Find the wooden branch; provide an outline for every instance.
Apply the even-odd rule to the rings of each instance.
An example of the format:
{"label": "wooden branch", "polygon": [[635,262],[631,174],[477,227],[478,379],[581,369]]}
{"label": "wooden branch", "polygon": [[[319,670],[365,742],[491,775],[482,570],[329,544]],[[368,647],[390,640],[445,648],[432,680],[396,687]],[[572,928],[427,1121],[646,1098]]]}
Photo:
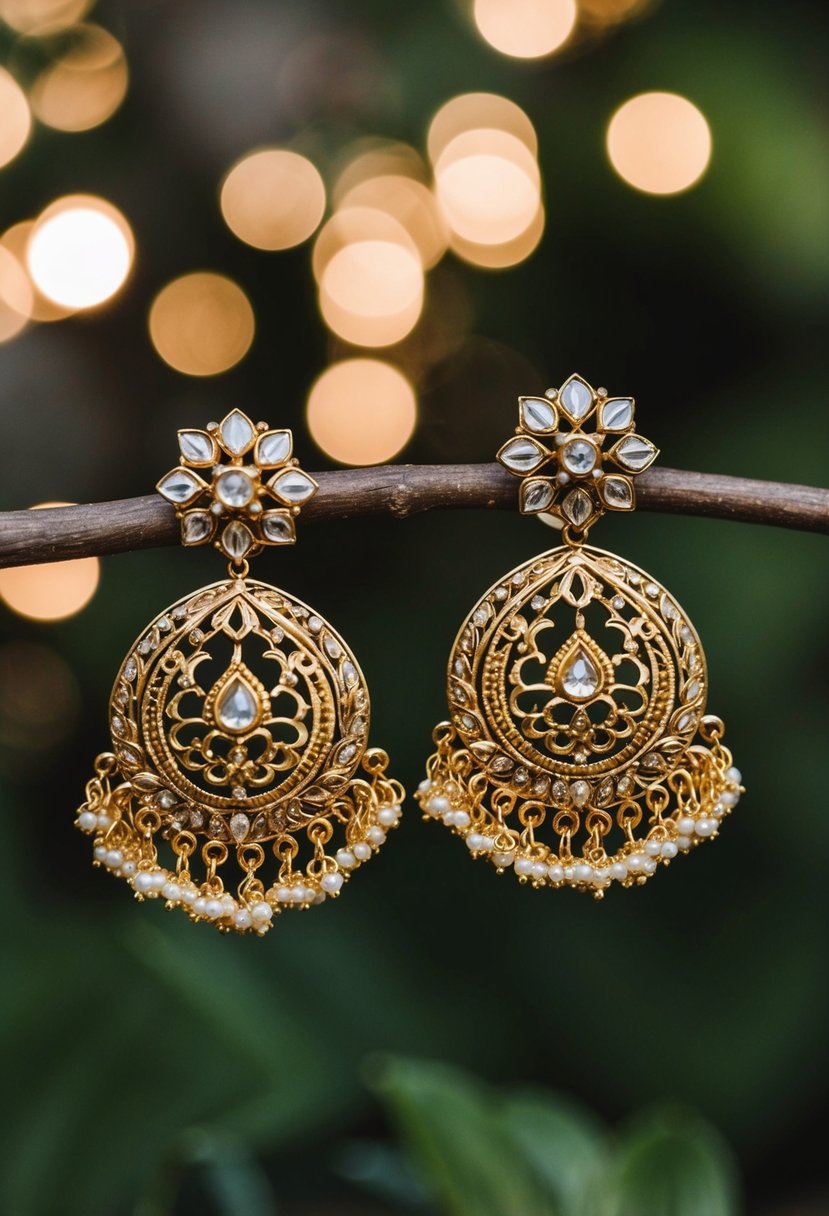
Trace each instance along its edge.
{"label": "wooden branch", "polygon": [[[419,466],[381,466],[315,474],[321,490],[302,512],[302,523],[387,514],[400,518],[428,510],[466,508],[517,510],[517,480],[495,463],[474,465]],[[173,508],[156,495],[105,503],[0,514],[0,567],[31,564],[94,555],[109,554],[178,543],[180,533]],[[829,533],[829,490],[825,489],[668,469],[651,469],[636,478],[638,506],[646,510],[695,515]]]}

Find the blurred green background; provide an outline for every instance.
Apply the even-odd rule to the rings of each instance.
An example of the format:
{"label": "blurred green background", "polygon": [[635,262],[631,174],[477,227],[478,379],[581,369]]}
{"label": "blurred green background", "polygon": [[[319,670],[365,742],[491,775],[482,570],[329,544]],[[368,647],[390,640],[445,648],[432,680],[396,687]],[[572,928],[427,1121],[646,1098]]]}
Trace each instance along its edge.
{"label": "blurred green background", "polygon": [[[827,977],[827,549],[824,537],[697,519],[640,514],[605,520],[593,535],[663,580],[690,612],[709,655],[711,711],[720,715],[749,792],[718,840],[637,891],[613,891],[602,901],[528,889],[470,861],[461,843],[408,808],[401,828],[340,901],[284,918],[264,941],[227,938],[145,903],[89,864],[89,845],[71,826],[95,753],[106,746],[106,702],[117,665],[138,630],[173,599],[222,574],[215,553],[169,550],[105,558],[98,592],[83,612],[61,623],[36,623],[0,607],[0,765],[5,903],[2,1020],[6,1115],[0,1141],[0,1210],[5,1214],[179,1214],[497,1213],[814,1216],[829,1210],[824,1148],[829,1004]],[[52,324],[31,324],[0,347],[2,509],[51,500],[86,502],[148,493],[175,457],[175,428],[221,416],[232,404],[293,430],[304,468],[332,468],[305,425],[307,387],[328,364],[365,353],[402,367],[418,394],[417,428],[398,460],[432,463],[488,460],[514,425],[515,397],[561,383],[572,370],[638,401],[640,429],[660,446],[666,466],[826,485],[829,133],[825,4],[672,0],[638,7],[590,1],[567,45],[537,61],[507,57],[483,39],[464,5],[443,0],[410,4],[123,0],[80,13],[118,38],[130,69],[127,96],[107,122],[74,134],[37,123],[22,152],[0,171],[0,226],[4,231],[70,192],[101,194],[125,214],[135,235],[135,264],[125,287],[106,305]],[[536,129],[547,226],[536,250],[517,266],[489,272],[448,253],[428,278],[423,320],[398,346],[365,352],[330,333],[318,313],[308,242],[280,254],[253,249],[229,232],[217,203],[221,178],[238,157],[264,142],[310,156],[329,188],[366,137],[406,142],[423,153],[429,120],[448,99],[470,90],[498,93],[521,105]],[[449,513],[302,528],[294,551],[264,553],[254,569],[326,614],[358,653],[373,695],[372,737],[410,790],[421,778],[433,724],[444,716],[444,661],[461,617],[498,575],[552,542],[550,533],[516,514]],[[171,278],[205,268],[231,277],[251,300],[257,331],[248,355],[222,375],[198,378],[175,371],[158,356],[146,331],[150,302]],[[630,97],[654,89],[690,98],[711,126],[714,150],[707,171],[688,192],[662,197],[632,189],[609,165],[604,136],[612,113]],[[65,50],[73,29],[28,33],[6,0],[2,62],[24,89]]]}

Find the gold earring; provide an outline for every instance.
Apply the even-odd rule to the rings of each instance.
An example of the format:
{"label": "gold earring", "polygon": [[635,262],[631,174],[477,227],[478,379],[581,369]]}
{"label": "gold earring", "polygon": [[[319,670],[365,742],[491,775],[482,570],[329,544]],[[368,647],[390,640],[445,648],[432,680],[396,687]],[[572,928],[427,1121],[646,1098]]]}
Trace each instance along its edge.
{"label": "gold earring", "polygon": [[157,898],[223,930],[266,932],[274,914],[286,908],[306,908],[336,894],[354,869],[372,856],[398,821],[404,789],[385,775],[389,757],[378,749],[368,749],[369,699],[364,676],[346,643],[324,618],[284,591],[248,577],[248,559],[266,546],[293,544],[298,510],[317,492],[317,483],[297,466],[290,429],[270,430],[235,409],[218,425],[178,432],[181,464],[161,479],[156,489],[177,511],[184,546],[212,543],[228,561],[228,579],[190,593],[159,615],[141,634],[120,667],[109,706],[113,751],[99,755],[76,826],[94,838],[94,862],[127,880],[139,898]]}
{"label": "gold earring", "polygon": [[648,574],[614,554],[586,546],[587,530],[606,510],[631,511],[635,505],[634,478],[659,455],[653,444],[635,433],[633,398],[609,396],[575,375],[542,397],[520,397],[518,431],[498,452],[499,463],[521,479],[519,502],[522,513],[546,515],[562,528],[563,544],[524,563],[500,580],[479,600],[461,627],[450,656],[447,680],[450,719],[433,732],[437,748],[416,796],[425,814],[439,819],[464,839],[471,853],[538,886],[569,886],[601,897],[610,883],[640,884],[677,855],[714,836],[743,791],[740,775],[722,741],[723,723],[705,713],[707,678],[704,654],[693,625],[673,596]]}

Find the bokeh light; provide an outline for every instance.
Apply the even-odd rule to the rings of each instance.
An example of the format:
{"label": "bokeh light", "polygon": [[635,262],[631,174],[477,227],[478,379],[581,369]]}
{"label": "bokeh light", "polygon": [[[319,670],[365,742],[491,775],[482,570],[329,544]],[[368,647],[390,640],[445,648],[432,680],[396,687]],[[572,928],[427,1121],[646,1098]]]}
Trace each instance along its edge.
{"label": "bokeh light", "polygon": [[25,327],[32,313],[34,293],[27,275],[17,258],[4,246],[0,243],[0,343],[8,341],[19,334]]}
{"label": "bokeh light", "polygon": [[676,94],[664,92],[651,92],[638,95],[625,102],[613,115],[607,131],[607,150],[613,168],[627,183],[644,192],[655,194],[674,194],[688,189],[702,177],[709,163],[712,144],[710,128],[701,111],[689,100]]}
{"label": "bokeh light", "polygon": [[372,208],[356,207],[337,212],[321,231],[314,246],[313,267],[319,288],[319,307],[325,322],[338,336],[355,345],[381,347],[399,342],[411,332],[420,317],[424,298],[424,273],[418,248],[402,224],[386,213]]}
{"label": "bokeh light", "polygon": [[41,293],[63,307],[81,309],[96,307],[112,297],[123,285],[130,271],[134,255],[134,240],[131,229],[122,213],[104,199],[86,194],[62,197],[47,208],[34,223],[26,248],[27,265],[33,281]]}
{"label": "bokeh light", "polygon": [[498,51],[515,58],[540,58],[551,54],[567,42],[576,24],[577,10],[575,0],[474,0],[473,14],[476,25],[483,38]]}
{"label": "bokeh light", "polygon": [[332,193],[333,201],[337,209],[344,204],[346,196],[358,185],[370,179],[381,177],[403,177],[426,183],[428,175],[427,167],[420,152],[410,145],[402,142],[371,138],[357,141],[347,149],[345,167],[339,170]]}
{"label": "bokeh light", "polygon": [[11,162],[25,146],[31,130],[31,114],[25,94],[16,81],[4,68],[0,67],[0,168]]}
{"label": "bokeh light", "polygon": [[195,272],[180,277],[167,284],[154,299],[149,312],[149,331],[153,345],[162,359],[176,370],[191,376],[208,376],[220,374],[237,364],[247,353],[254,339],[255,325],[253,309],[244,291],[228,277],[210,272]]}
{"label": "bokeh light", "polygon": [[28,316],[32,321],[48,323],[61,320],[73,314],[77,310],[58,305],[40,292],[31,277],[27,261],[27,247],[34,226],[35,220],[25,220],[11,226],[0,238],[0,247],[13,255],[29,285],[31,301],[28,308]]}
{"label": "bokeh light", "polygon": [[536,161],[524,143],[514,136],[502,130],[487,129],[466,131],[454,137],[444,148],[435,165],[436,194],[452,231],[464,240],[484,245],[505,244],[525,232],[537,214],[540,196],[540,175]]}
{"label": "bokeh light", "polygon": [[578,8],[579,20],[590,26],[607,27],[641,16],[648,8],[652,7],[658,0],[578,0]]}
{"label": "bokeh light", "polygon": [[451,249],[461,259],[480,268],[496,270],[506,269],[519,264],[524,261],[534,252],[542,238],[545,226],[545,210],[543,204],[539,201],[536,212],[527,227],[515,237],[500,243],[482,244],[467,240],[457,234],[453,233],[451,240]]}
{"label": "bokeh light", "polygon": [[534,159],[538,152],[538,140],[533,124],[527,114],[514,102],[497,94],[487,93],[465,93],[452,98],[439,109],[431,120],[427,136],[427,149],[431,163],[435,165],[447,145],[459,135],[474,129],[491,129],[504,131],[524,143]]}
{"label": "bokeh light", "polygon": [[[97,589],[100,573],[100,564],[98,558],[90,557],[60,562],[4,569],[0,570],[0,597],[12,611],[26,618],[43,621],[56,621],[70,617],[81,611],[89,602]],[[32,509],[41,509],[74,505],[64,502],[46,502]]]}
{"label": "bokeh light", "polygon": [[97,25],[87,24],[72,30],[72,42],[68,50],[37,77],[30,92],[32,109],[39,120],[50,127],[67,132],[78,132],[91,129],[106,121],[118,108],[126,95],[128,80],[126,59],[121,45],[114,36]]}
{"label": "bokeh light", "polygon": [[68,28],[81,20],[92,7],[95,0],[0,0],[0,19],[17,32],[32,37],[40,37],[57,33]]}
{"label": "bokeh light", "polygon": [[401,371],[387,362],[369,358],[355,358],[339,362],[326,369],[312,386],[307,403],[307,419],[310,432],[318,446],[336,462],[353,465],[369,465],[391,460],[409,441],[416,425],[417,407],[414,389]]}
{"label": "bokeh light", "polygon": [[326,203],[325,186],[319,173],[310,160],[294,152],[283,149],[262,149],[246,156],[236,163],[228,173],[221,188],[220,205],[225,222],[234,234],[249,245],[264,250],[288,249],[310,238],[322,220]]}
{"label": "bokeh light", "polygon": [[408,233],[417,247],[423,267],[429,269],[438,262],[447,248],[449,236],[448,226],[432,191],[421,180],[398,174],[384,174],[361,181],[352,187],[342,200],[343,208],[363,206],[385,212],[398,221]]}

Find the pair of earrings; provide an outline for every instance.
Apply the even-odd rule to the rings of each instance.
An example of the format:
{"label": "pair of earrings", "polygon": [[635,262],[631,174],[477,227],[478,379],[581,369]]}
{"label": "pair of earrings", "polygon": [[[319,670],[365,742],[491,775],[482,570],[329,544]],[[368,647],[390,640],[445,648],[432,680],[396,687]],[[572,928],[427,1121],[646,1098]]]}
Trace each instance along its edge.
{"label": "pair of earrings", "polygon": [[[228,561],[228,578],[180,599],[144,629],[119,669],[109,705],[113,751],[98,755],[76,826],[94,838],[94,861],[127,880],[139,898],[156,897],[224,930],[266,932],[276,912],[336,897],[349,875],[378,850],[400,819],[404,790],[388,773],[386,752],[368,747],[369,697],[363,673],[345,641],[325,619],[292,595],[249,577],[248,559],[267,546],[295,543],[295,518],[319,487],[294,459],[291,431],[268,429],[235,409],[219,424],[178,433],[181,461],[157,486],[179,515],[184,546],[212,543]],[[570,886],[601,896],[609,884],[635,885],[716,831],[743,791],[718,719],[705,714],[708,675],[698,635],[676,600],[650,576],[616,555],[586,546],[587,529],[607,510],[634,510],[634,477],[653,463],[658,450],[634,431],[634,403],[571,376],[559,390],[519,399],[519,427],[497,454],[502,465],[520,478],[519,509],[561,525],[563,544],[517,567],[482,596],[462,625],[449,659],[449,720],[434,730],[436,749],[416,796],[426,816],[439,819],[464,838],[470,852],[536,886]]]}

